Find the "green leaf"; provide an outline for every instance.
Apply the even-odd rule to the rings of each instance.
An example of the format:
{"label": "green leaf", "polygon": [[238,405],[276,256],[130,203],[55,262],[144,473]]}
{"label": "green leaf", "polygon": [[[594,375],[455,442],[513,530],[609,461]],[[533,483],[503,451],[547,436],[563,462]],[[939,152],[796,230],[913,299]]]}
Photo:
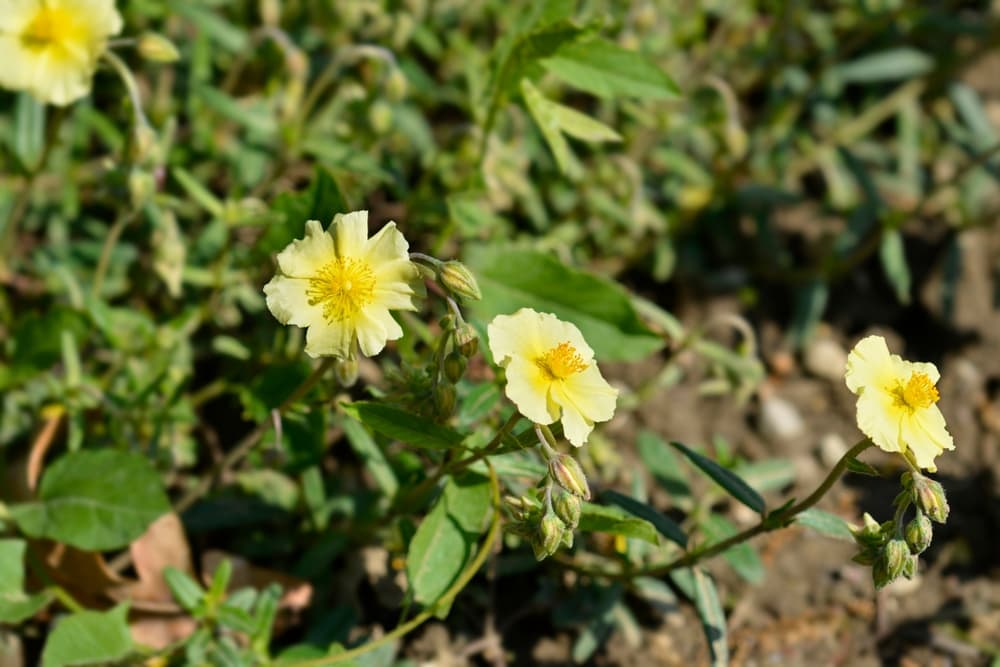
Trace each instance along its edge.
{"label": "green leaf", "polygon": [[38,168],[44,150],[45,140],[46,112],[45,104],[29,93],[23,91],[17,95],[16,105],[14,111],[13,146],[15,155],[24,167],[29,170],[34,170]]}
{"label": "green leaf", "polygon": [[704,456],[696,452],[679,442],[672,442],[671,445],[680,450],[692,463],[735,498],[758,513],[763,514],[766,508],[764,501],[755,490],[736,474]]}
{"label": "green leaf", "polygon": [[853,541],[853,536],[846,521],[836,515],[814,508],[810,508],[796,515],[795,521],[824,535],[835,538]]}
{"label": "green leaf", "polygon": [[174,178],[182,187],[190,198],[215,217],[220,218],[224,216],[224,204],[219,198],[199,182],[197,178],[185,169],[179,166],[173,168],[171,172]]}
{"label": "green leaf", "polygon": [[569,84],[603,98],[611,99],[620,96],[648,99],[664,99],[677,97],[678,88],[671,78],[656,65],[639,52],[627,50],[601,37],[570,42],[560,47],[553,56],[543,60],[542,65],[550,72]]}
{"label": "green leaf", "polygon": [[793,463],[788,459],[775,458],[763,461],[741,464],[734,467],[734,472],[738,475],[752,487],[759,492],[764,492],[783,489],[795,481],[795,471]]}
{"label": "green leaf", "polygon": [[836,66],[832,74],[847,83],[868,83],[906,79],[924,74],[933,68],[934,60],[922,51],[907,47],[902,47],[863,56],[853,61]]}
{"label": "green leaf", "polygon": [[687,536],[679,525],[664,514],[642,502],[613,490],[607,490],[601,493],[601,499],[607,502],[618,506],[633,515],[650,522],[663,536],[681,546],[686,548],[687,542]]}
{"label": "green leaf", "polygon": [[63,456],[46,470],[41,482],[38,501],[16,505],[10,508],[11,515],[23,532],[33,537],[53,539],[85,550],[98,551],[124,547],[140,536],[153,521],[171,509],[157,473],[144,456],[134,453],[105,449],[94,451],[78,451]]}
{"label": "green leaf", "polygon": [[582,168],[561,132],[552,109],[555,103],[545,99],[528,78],[521,80],[520,85],[523,98],[528,109],[538,126],[556,161],[561,172],[572,178],[578,178],[582,173]]}
{"label": "green leaf", "polygon": [[245,53],[249,47],[249,37],[246,31],[203,6],[201,2],[193,2],[189,0],[171,3],[171,8],[189,20],[221,46],[234,53]]}
{"label": "green leaf", "polygon": [[407,572],[414,601],[424,605],[436,603],[458,577],[472,557],[484,523],[491,510],[489,478],[475,474],[466,474],[450,480],[435,504],[418,528],[409,546],[407,557]]}
{"label": "green leaf", "polygon": [[728,652],[726,620],[715,586],[711,578],[700,569],[692,568],[674,571],[670,575],[675,584],[695,603],[710,649],[712,667],[725,667],[728,663]]}
{"label": "green leaf", "polygon": [[127,621],[128,605],[123,603],[106,612],[86,611],[78,612],[64,618],[57,623],[46,641],[42,654],[42,667],[59,667],[100,663],[109,663],[121,661],[133,652],[133,644]]}
{"label": "green leaf", "polygon": [[664,342],[643,324],[636,313],[625,290],[618,284],[566,266],[549,254],[527,250],[519,250],[506,246],[472,246],[466,257],[467,263],[477,276],[483,296],[482,300],[471,304],[472,311],[480,321],[487,322],[497,315],[512,313],[524,306],[543,312],[548,312],[576,325],[599,358],[611,360],[639,360],[662,348]]}
{"label": "green leaf", "polygon": [[[723,557],[740,577],[751,583],[758,583],[763,580],[765,572],[764,567],[757,553],[749,543],[743,542],[728,549],[722,553]],[[720,515],[712,513],[705,517],[699,522],[699,526],[710,544],[718,543],[730,537],[738,532],[736,527],[727,519]]]}
{"label": "green leaf", "polygon": [[660,486],[673,497],[686,498],[691,495],[690,489],[679,464],[679,460],[674,452],[661,438],[651,431],[641,431],[638,436],[636,442],[640,456],[646,467],[656,479]]}
{"label": "green leaf", "polygon": [[602,532],[641,539],[652,544],[660,544],[659,533],[653,524],[646,520],[637,517],[619,507],[598,505],[593,503],[582,502],[579,530],[583,532]]}
{"label": "green leaf", "polygon": [[825,311],[829,296],[829,285],[817,279],[797,288],[795,292],[793,317],[790,329],[789,336],[796,347],[800,348],[810,341],[815,332],[816,327]]}
{"label": "green leaf", "polygon": [[352,448],[360,458],[382,492],[387,497],[392,498],[398,490],[399,484],[395,474],[383,451],[359,422],[353,419],[343,419],[341,424]]}
{"label": "green leaf", "polygon": [[555,103],[549,101],[551,113],[557,126],[565,133],[583,141],[594,142],[618,142],[623,139],[616,131],[607,125],[590,117],[570,107]]}
{"label": "green leaf", "polygon": [[870,465],[852,456],[846,463],[846,470],[858,474],[875,477],[880,477],[881,475],[877,469]]}
{"label": "green leaf", "polygon": [[911,275],[906,258],[902,237],[898,229],[888,229],[883,232],[879,253],[882,268],[898,299],[901,304],[908,304],[911,299]]}
{"label": "green leaf", "polygon": [[359,401],[341,404],[347,413],[373,430],[396,440],[421,448],[444,450],[452,449],[462,444],[465,436],[452,429],[384,403]]}
{"label": "green leaf", "polygon": [[282,219],[269,225],[256,246],[264,252],[279,252],[294,239],[303,238],[306,221],[314,219],[320,221],[326,229],[337,213],[347,213],[349,207],[335,179],[326,168],[317,167],[309,187],[304,193],[283,193],[274,200],[272,209],[281,215]]}
{"label": "green leaf", "polygon": [[0,623],[16,624],[36,613],[53,599],[53,595],[47,591],[30,595],[24,591],[24,557],[26,541],[18,539],[0,539]]}
{"label": "green leaf", "polygon": [[163,577],[176,601],[186,610],[191,612],[196,609],[204,596],[205,592],[202,588],[194,579],[184,572],[172,566],[167,566],[163,572]]}

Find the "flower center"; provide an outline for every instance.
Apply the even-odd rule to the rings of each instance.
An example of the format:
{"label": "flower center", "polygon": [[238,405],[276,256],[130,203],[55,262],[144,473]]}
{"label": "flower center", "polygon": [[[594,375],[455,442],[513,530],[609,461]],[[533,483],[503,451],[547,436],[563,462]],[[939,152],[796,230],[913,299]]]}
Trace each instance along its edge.
{"label": "flower center", "polygon": [[64,9],[47,7],[43,6],[35,16],[21,36],[22,43],[27,48],[34,50],[41,50],[54,45],[61,45],[76,38],[79,32],[79,26],[72,13]]}
{"label": "flower center", "polygon": [[536,364],[542,369],[550,381],[563,380],[578,372],[585,370],[588,366],[573,346],[568,342],[562,342],[535,360]]}
{"label": "flower center", "polygon": [[362,308],[373,301],[376,282],[375,275],[366,261],[350,258],[338,258],[323,266],[316,274],[309,279],[309,286],[306,291],[310,305],[322,304],[324,318],[329,322],[353,319]]}
{"label": "flower center", "polygon": [[939,400],[939,394],[934,384],[926,374],[917,372],[912,374],[905,385],[901,385],[897,392],[902,402],[912,410],[928,408]]}

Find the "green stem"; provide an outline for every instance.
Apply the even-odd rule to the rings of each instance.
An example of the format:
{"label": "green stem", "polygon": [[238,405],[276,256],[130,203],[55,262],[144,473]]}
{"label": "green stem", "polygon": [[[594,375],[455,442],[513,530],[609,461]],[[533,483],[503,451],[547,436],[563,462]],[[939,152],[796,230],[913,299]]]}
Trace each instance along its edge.
{"label": "green stem", "polygon": [[136,216],[136,212],[132,211],[118,216],[115,222],[109,230],[105,238],[94,275],[91,292],[94,297],[99,297],[101,292],[114,248],[125,229]]}
{"label": "green stem", "polygon": [[493,511],[493,518],[487,535],[475,558],[459,577],[442,595],[438,600],[412,619],[382,637],[337,655],[295,663],[295,667],[323,667],[351,660],[378,648],[383,645],[404,636],[435,615],[436,611],[447,604],[462,591],[480,569],[494,548],[500,534],[500,493],[499,482],[495,471],[490,464],[489,469]]}
{"label": "green stem", "polygon": [[81,604],[65,589],[53,581],[43,564],[38,559],[29,549],[26,560],[29,568],[45,585],[47,590],[65,607],[72,612],[80,612],[85,610],[85,607]]}
{"label": "green stem", "polygon": [[692,551],[665,563],[654,563],[642,567],[625,570],[619,569],[593,568],[569,559],[559,559],[572,568],[585,574],[615,578],[638,576],[660,576],[674,570],[689,567],[723,552],[756,536],[785,526],[797,515],[815,505],[830,489],[840,477],[851,460],[873,444],[866,439],[859,442],[844,454],[815,491],[802,501],[776,513],[771,514],[761,519],[759,523],[726,539],[700,550]]}

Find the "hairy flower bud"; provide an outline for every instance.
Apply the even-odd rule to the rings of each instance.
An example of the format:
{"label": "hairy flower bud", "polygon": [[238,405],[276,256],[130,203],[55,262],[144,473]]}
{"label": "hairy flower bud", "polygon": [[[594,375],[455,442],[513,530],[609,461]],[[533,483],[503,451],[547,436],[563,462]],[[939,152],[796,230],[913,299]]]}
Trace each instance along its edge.
{"label": "hairy flower bud", "polygon": [[443,285],[457,296],[467,299],[478,300],[482,298],[481,291],[473,274],[462,262],[451,260],[442,264],[439,270],[440,278]]}
{"label": "hairy flower bud", "polygon": [[445,357],[443,364],[443,368],[445,376],[451,383],[456,383],[460,380],[464,373],[467,365],[467,360],[459,351],[453,351]]}
{"label": "hairy flower bud", "polygon": [[912,554],[920,554],[930,546],[933,536],[933,530],[931,520],[922,512],[918,511],[917,515],[908,523],[904,531],[906,542]]}
{"label": "hairy flower bud", "polygon": [[549,474],[561,487],[570,493],[584,500],[590,500],[591,494],[586,477],[578,462],[571,456],[564,454],[558,454],[549,461]]}
{"label": "hairy flower bud", "polygon": [[478,335],[474,328],[469,323],[464,323],[455,330],[455,344],[461,354],[467,358],[472,357],[478,350]]}
{"label": "hairy flower bud", "polygon": [[359,367],[357,358],[336,359],[333,367],[335,379],[341,387],[348,388],[354,385],[358,379]]}
{"label": "hairy flower bud", "polygon": [[910,552],[906,542],[895,537],[887,543],[884,549],[882,559],[885,563],[885,568],[890,582],[900,576],[910,556]]}
{"label": "hairy flower bud", "polygon": [[851,528],[851,531],[857,544],[864,551],[865,549],[881,547],[884,542],[884,534],[881,526],[869,513],[865,513],[863,517],[864,525],[859,528]]}
{"label": "hairy flower bud", "polygon": [[[561,520],[554,513],[550,511],[543,516],[538,526],[538,534],[537,547],[535,550],[535,556],[537,560],[541,560],[554,554],[558,548],[561,542],[565,527]],[[535,541],[533,541],[531,546],[536,547]]]}
{"label": "hairy flower bud", "polygon": [[579,497],[564,490],[560,490],[555,496],[553,500],[553,507],[556,514],[570,531],[574,530],[578,525],[581,513],[581,502]]}
{"label": "hairy flower bud", "polygon": [[912,579],[916,574],[918,563],[918,558],[914,555],[909,555],[906,560],[901,574],[907,579]]}
{"label": "hairy flower bud", "polygon": [[170,63],[175,62],[181,58],[178,50],[174,44],[167,38],[157,33],[151,32],[146,32],[139,37],[137,48],[141,56],[148,61],[160,63]]}
{"label": "hairy flower bud", "polygon": [[943,488],[941,484],[920,474],[913,474],[910,488],[914,504],[933,521],[943,524],[947,519],[949,512],[949,508]]}

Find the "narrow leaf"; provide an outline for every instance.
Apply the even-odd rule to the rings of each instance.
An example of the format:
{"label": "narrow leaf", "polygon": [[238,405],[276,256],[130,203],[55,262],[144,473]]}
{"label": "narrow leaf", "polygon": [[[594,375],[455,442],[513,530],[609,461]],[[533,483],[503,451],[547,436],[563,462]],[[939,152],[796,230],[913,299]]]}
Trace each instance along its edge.
{"label": "narrow leaf", "polygon": [[553,109],[557,105],[545,98],[529,79],[521,79],[520,87],[523,98],[528,109],[537,124],[557,163],[561,172],[572,178],[579,177],[582,173],[582,168],[561,131],[560,126]]}
{"label": "narrow leaf", "polygon": [[579,528],[582,532],[603,532],[637,538],[653,544],[660,544],[659,532],[649,521],[636,517],[622,509],[612,506],[604,506],[586,502],[582,504]]}
{"label": "narrow leaf", "polygon": [[650,522],[664,537],[683,547],[687,547],[687,536],[679,525],[664,514],[642,502],[613,490],[608,490],[601,493],[602,500],[615,505],[636,516]]}
{"label": "narrow leaf", "polygon": [[570,107],[555,103],[550,103],[553,117],[557,125],[563,132],[580,140],[591,142],[614,142],[621,141],[622,137],[613,129],[605,124],[590,117]]}
{"label": "narrow leaf", "polygon": [[685,499],[691,495],[689,486],[680,466],[678,457],[665,441],[651,431],[642,431],[638,436],[636,442],[640,456],[646,467],[653,475],[662,488],[672,496]]}
{"label": "narrow leaf", "polygon": [[341,424],[352,448],[359,456],[384,495],[391,498],[396,494],[399,484],[395,474],[383,451],[359,422],[352,419],[343,419]]}
{"label": "narrow leaf", "polygon": [[907,261],[901,233],[896,229],[888,229],[883,232],[879,253],[883,272],[891,285],[899,302],[904,305],[909,303],[911,298],[911,275]]}
{"label": "narrow leaf", "polygon": [[800,513],[795,517],[795,521],[824,535],[835,538],[851,541],[853,537],[847,522],[835,515],[815,508],[810,508]]}
{"label": "narrow leaf", "polygon": [[663,99],[676,97],[678,92],[677,86],[666,73],[640,53],[625,49],[605,39],[596,38],[570,42],[560,47],[553,56],[543,60],[542,65],[550,72],[569,84],[603,98],[610,99],[622,96],[628,96],[646,99]]}
{"label": "narrow leaf", "polygon": [[461,434],[454,430],[400,409],[383,403],[360,401],[342,404],[347,413],[375,431],[394,439],[421,448],[444,450],[459,446],[464,438]]}
{"label": "narrow leaf", "polygon": [[847,471],[868,476],[879,477],[882,476],[877,469],[870,465],[856,458],[853,457],[847,460],[846,467]]}
{"label": "narrow leaf", "polygon": [[765,503],[758,493],[736,474],[704,456],[696,452],[679,442],[672,442],[671,445],[680,450],[692,463],[735,498],[758,513],[763,514],[766,508]]}
{"label": "narrow leaf", "polygon": [[[743,542],[728,549],[722,553],[723,557],[740,577],[751,583],[758,583],[763,580],[765,572],[763,564],[758,554],[749,543]],[[699,526],[710,544],[718,543],[737,533],[737,528],[728,520],[724,517],[713,513],[705,517],[699,522]]]}
{"label": "narrow leaf", "polygon": [[834,69],[834,73],[842,82],[857,83],[870,83],[884,81],[908,79],[926,73],[932,69],[934,62],[932,58],[921,51],[906,46],[863,56],[850,62],[839,65]]}

